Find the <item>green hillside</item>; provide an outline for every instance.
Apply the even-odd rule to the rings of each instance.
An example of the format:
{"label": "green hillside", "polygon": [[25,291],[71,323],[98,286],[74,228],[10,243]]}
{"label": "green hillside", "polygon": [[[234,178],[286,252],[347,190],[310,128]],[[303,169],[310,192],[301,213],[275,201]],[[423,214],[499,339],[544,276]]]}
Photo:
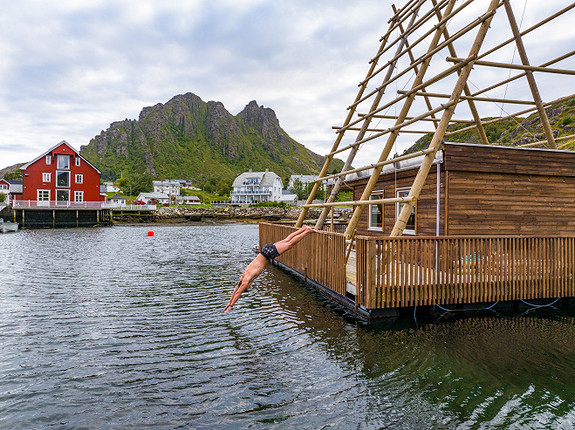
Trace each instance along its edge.
{"label": "green hillside", "polygon": [[[516,146],[540,141],[545,139],[539,115],[535,113],[527,117],[514,117],[483,126],[489,142],[490,143],[499,145]],[[575,134],[575,97],[549,106],[546,111],[555,137],[568,136]],[[445,141],[469,143],[481,143],[480,137],[476,128],[445,136]],[[427,134],[404,152],[405,154],[427,148],[432,138],[432,134]],[[562,149],[575,150],[575,139],[560,140],[558,145]],[[447,131],[455,131],[469,126],[471,124],[457,124],[449,127]],[[494,118],[486,118],[483,120],[489,120]]]}

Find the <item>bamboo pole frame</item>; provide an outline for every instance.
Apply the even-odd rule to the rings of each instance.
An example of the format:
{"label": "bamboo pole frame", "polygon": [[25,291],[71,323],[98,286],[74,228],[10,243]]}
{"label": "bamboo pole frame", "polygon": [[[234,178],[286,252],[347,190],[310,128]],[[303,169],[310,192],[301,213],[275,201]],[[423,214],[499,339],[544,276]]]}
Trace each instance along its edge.
{"label": "bamboo pole frame", "polygon": [[[434,151],[426,155],[410,190],[408,197],[418,197],[424,184],[432,164],[435,154],[439,149],[451,117],[455,109],[455,103],[444,111],[442,118],[435,134],[429,146]],[[482,22],[474,42],[469,53],[469,58],[475,58],[478,54],[487,33],[490,24],[494,14],[499,5],[499,0],[492,0],[488,9],[488,18]],[[415,201],[404,204],[397,219],[390,236],[400,236],[404,230],[414,205]],[[474,63],[472,60],[462,70],[460,74],[450,100],[455,101],[459,100]]]}
{"label": "bamboo pole frame", "polygon": [[[380,204],[380,200],[368,200],[384,166],[423,155],[423,161],[412,185],[408,201],[394,202],[404,204],[390,236],[402,235],[406,220],[418,198],[436,154],[445,137],[471,129],[477,129],[482,142],[488,143],[484,126],[538,110],[547,140],[523,145],[527,147],[548,143],[553,148],[557,148],[557,142],[568,138],[554,138],[545,110],[546,106],[559,101],[543,102],[533,76],[535,72],[553,73],[575,77],[575,70],[550,66],[574,55],[575,50],[534,67],[529,62],[522,37],[574,8],[574,3],[547,17],[526,30],[519,31],[509,0],[490,0],[489,6],[483,14],[466,22],[456,24],[460,27],[451,32],[453,18],[465,10],[474,0],[468,0],[457,6],[458,0],[409,0],[400,8],[392,7],[393,11],[388,30],[380,39],[381,44],[375,56],[371,58],[366,76],[359,84],[359,90],[353,103],[347,107],[347,117],[341,126],[333,126],[337,136],[330,152],[326,154],[326,161],[297,222],[297,228],[302,225],[309,208],[322,207],[323,211],[315,225],[319,229],[335,206],[354,205],[353,215],[344,234],[348,242],[354,238],[359,219],[365,206],[371,204]],[[521,71],[520,73],[486,88],[471,92],[467,83],[473,66],[495,67]],[[434,133],[428,149],[415,154],[387,160],[399,135]],[[482,53],[481,49],[493,18],[502,5],[505,9],[513,37]],[[335,203],[335,198],[348,175],[372,169],[371,174],[359,200]],[[523,76],[527,79],[533,100],[521,100],[480,95]],[[481,120],[477,102],[517,105],[528,105],[529,109],[510,114],[505,117]],[[380,150],[380,157],[375,163],[357,168],[350,167],[362,146],[383,137],[387,137]],[[483,60],[486,56],[507,46],[512,42],[516,44],[522,64],[512,64]],[[475,39],[466,57],[458,57],[453,43],[475,31]],[[312,204],[322,182],[331,179],[337,180],[326,203]],[[396,90],[386,102],[383,97],[393,83],[405,77],[410,72],[415,74],[409,90]],[[442,50],[447,50],[450,54],[443,58],[453,64],[435,72],[434,77],[427,76],[430,60],[438,58]],[[336,155],[349,151],[341,173],[327,175],[327,168]],[[468,104],[472,119],[453,118],[455,108],[462,100]],[[451,94],[429,91],[433,84],[454,80]],[[410,126],[420,121],[431,122],[436,127],[433,132]],[[415,105],[418,111],[408,115],[417,97],[422,97],[428,110],[423,112],[420,105]],[[357,133],[351,142],[342,144],[347,132]],[[432,98],[448,99],[445,103],[433,108]],[[458,130],[446,131],[450,124],[469,125]],[[400,106],[400,114],[390,115],[383,111]],[[392,120],[392,124],[371,124],[375,119]],[[383,72],[387,72],[379,85],[372,80]],[[359,106],[366,107],[364,103],[372,105],[366,112],[358,113]],[[386,62],[381,61],[392,49],[396,50]],[[383,199],[387,204],[394,199]],[[396,68],[401,61],[402,68]],[[399,37],[393,34],[400,31]]]}
{"label": "bamboo pole frame", "polygon": [[[327,202],[330,203],[334,201],[343,183],[343,177],[339,177],[333,187]],[[354,146],[348,155],[347,159],[342,169],[343,170],[347,170],[350,168],[353,161],[358,150],[358,146]],[[371,122],[371,118],[367,118],[364,122],[362,127],[357,136],[355,141],[361,141],[367,132],[368,129]],[[328,214],[329,210],[327,206],[323,209],[319,218],[316,223],[316,229],[321,229]],[[378,106],[387,86],[381,86],[379,92],[372,103],[372,110]],[[402,50],[407,42],[407,38],[403,38],[397,49],[398,52]],[[384,80],[388,80],[392,75],[394,68],[390,67]],[[412,16],[412,22],[414,22],[417,15],[418,9],[414,9]]]}

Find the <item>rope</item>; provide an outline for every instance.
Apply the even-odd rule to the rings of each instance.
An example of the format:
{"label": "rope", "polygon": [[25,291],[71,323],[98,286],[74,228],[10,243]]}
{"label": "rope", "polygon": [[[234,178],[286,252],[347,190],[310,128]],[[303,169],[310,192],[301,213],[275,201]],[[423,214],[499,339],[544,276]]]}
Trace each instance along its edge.
{"label": "rope", "polygon": [[[444,311],[445,312],[467,312],[471,310],[469,309],[449,309],[445,308],[440,305],[436,304],[434,304],[434,306]],[[491,305],[487,307],[476,309],[472,309],[475,310],[490,310],[500,302],[498,300]]]}
{"label": "rope", "polygon": [[561,299],[562,298],[557,298],[551,303],[543,305],[539,305],[530,303],[522,299],[520,299],[521,302],[529,306],[536,308],[552,307],[555,303]]}

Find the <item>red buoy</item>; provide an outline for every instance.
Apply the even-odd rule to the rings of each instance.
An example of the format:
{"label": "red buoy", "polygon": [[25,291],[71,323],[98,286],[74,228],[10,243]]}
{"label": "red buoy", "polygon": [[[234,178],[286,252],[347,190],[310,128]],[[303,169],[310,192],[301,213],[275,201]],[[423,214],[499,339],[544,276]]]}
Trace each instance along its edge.
{"label": "red buoy", "polygon": [[150,230],[149,230],[147,234],[149,235],[147,236],[154,236],[154,231]]}

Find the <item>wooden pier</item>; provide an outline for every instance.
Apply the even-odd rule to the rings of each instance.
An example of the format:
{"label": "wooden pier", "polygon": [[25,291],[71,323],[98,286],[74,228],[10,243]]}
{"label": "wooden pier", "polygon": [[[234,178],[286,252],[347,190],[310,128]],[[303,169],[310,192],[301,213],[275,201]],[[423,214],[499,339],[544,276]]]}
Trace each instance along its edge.
{"label": "wooden pier", "polygon": [[[294,272],[340,303],[364,317],[369,318],[386,315],[386,311],[416,306],[488,303],[507,301],[575,297],[575,237],[523,237],[515,236],[455,237],[401,237],[387,238],[357,237],[355,249],[346,264],[346,242],[343,234],[320,231],[307,237],[297,246],[276,259],[280,265]],[[296,229],[292,226],[263,223],[260,226],[260,245],[280,240]]]}

